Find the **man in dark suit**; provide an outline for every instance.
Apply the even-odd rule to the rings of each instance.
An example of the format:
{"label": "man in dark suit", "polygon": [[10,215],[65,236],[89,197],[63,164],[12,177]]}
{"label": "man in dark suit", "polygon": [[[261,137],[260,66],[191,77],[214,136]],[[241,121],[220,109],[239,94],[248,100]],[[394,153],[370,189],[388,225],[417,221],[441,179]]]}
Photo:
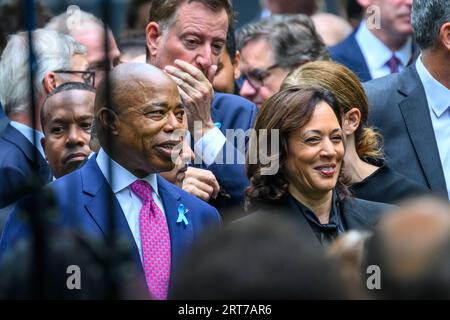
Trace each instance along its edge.
{"label": "man in dark suit", "polygon": [[[150,65],[138,63],[130,63],[117,66],[110,74],[111,98],[107,98],[108,91],[104,82],[98,87],[95,103],[95,119],[98,138],[101,148],[98,154],[90,159],[82,168],[55,181],[50,186],[56,195],[60,215],[56,223],[58,227],[66,226],[72,229],[77,229],[91,236],[102,238],[110,233],[110,218],[114,219],[115,229],[119,237],[129,242],[138,267],[153,299],[166,299],[171,278],[183,254],[189,251],[193,241],[209,227],[219,227],[220,217],[216,209],[168,182],[156,173],[171,170],[174,165],[173,161],[180,150],[180,140],[182,136],[184,109],[175,83],[160,70]],[[24,230],[16,209],[7,223],[0,245],[0,254],[11,248]]]}
{"label": "man in dark suit", "polygon": [[411,0],[403,0],[399,1],[389,0],[358,0],[358,2],[364,9],[366,15],[356,30],[340,43],[330,48],[330,51],[332,59],[346,66],[354,72],[359,77],[362,82],[381,77],[404,69],[413,54],[413,47],[411,34],[412,30],[410,20],[411,4]]}
{"label": "man in dark suit", "polygon": [[[211,170],[221,186],[221,191],[215,204],[222,212],[222,208],[243,204],[244,190],[248,184],[245,174],[244,162],[245,146],[239,146],[234,137],[227,139],[227,129],[246,131],[252,127],[257,111],[255,105],[244,99],[234,95],[214,93],[212,84],[221,52],[225,44],[228,29],[233,20],[233,12],[228,0],[215,1],[171,1],[155,0],[152,4],[149,15],[149,22],[146,28],[147,48],[147,62],[165,70],[177,83],[187,110],[189,128],[194,139],[194,150],[197,156],[195,162],[198,166]],[[236,161],[226,162],[227,157]],[[214,181],[210,181],[210,186],[214,187]]]}
{"label": "man in dark suit", "polygon": [[415,63],[400,73],[365,83],[365,89],[369,99],[369,122],[381,130],[384,137],[386,159],[393,169],[422,184],[437,193],[450,197],[450,116],[449,112],[450,100],[450,22],[448,18],[450,14],[450,8],[448,2],[440,0],[427,1],[423,0],[415,0],[413,4],[412,19],[415,37],[422,53]]}
{"label": "man in dark suit", "polygon": [[[41,105],[46,95],[58,85],[67,81],[82,81],[82,74],[67,74],[63,75],[64,71],[85,71],[88,66],[85,54],[85,48],[76,42],[72,38],[53,31],[38,29],[33,32],[33,41],[35,58],[39,63],[39,68],[35,75],[37,79],[34,84],[35,88],[35,99],[34,104],[30,101],[30,83],[27,75],[29,70],[28,55],[28,33],[22,32],[11,36],[2,54],[0,65],[0,94],[6,115],[10,120],[0,135],[0,209],[14,203],[34,186],[45,184],[51,180],[51,174],[39,141],[43,137],[39,114]],[[30,115],[33,104],[35,108],[35,119]]]}

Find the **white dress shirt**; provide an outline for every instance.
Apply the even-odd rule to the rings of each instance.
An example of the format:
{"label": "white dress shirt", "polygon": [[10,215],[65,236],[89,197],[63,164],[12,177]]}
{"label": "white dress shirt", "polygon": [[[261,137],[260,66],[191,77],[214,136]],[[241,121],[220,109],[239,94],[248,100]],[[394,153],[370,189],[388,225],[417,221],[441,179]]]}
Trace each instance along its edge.
{"label": "white dress shirt", "polygon": [[[102,173],[110,185],[116,197],[125,216],[137,246],[142,262],[142,255],[141,240],[139,222],[139,216],[142,206],[142,202],[138,196],[130,190],[130,185],[137,180],[143,180],[149,183],[153,189],[152,194],[153,200],[165,215],[165,211],[161,199],[159,195],[158,190],[157,178],[156,174],[150,174],[143,179],[139,179],[119,164],[110,158],[108,154],[101,148],[96,159],[96,161]],[[108,161],[111,161],[111,175],[109,174],[108,167]],[[111,185],[110,177],[113,177],[112,181],[114,185]]]}
{"label": "white dress shirt", "polygon": [[421,55],[416,62],[416,68],[419,76],[424,88],[427,100],[434,132],[438,148],[440,158],[444,173],[449,198],[450,200],[450,90],[443,85],[432,76],[423,64]]}
{"label": "white dress shirt", "polygon": [[[34,146],[38,149],[44,160],[45,158],[45,154],[43,148],[41,144],[41,139],[44,138],[44,134],[41,132],[27,126],[21,123],[14,121],[10,121],[10,125],[14,127],[16,129]],[[33,140],[33,135],[37,136],[36,137],[36,145]]]}
{"label": "white dress shirt", "polygon": [[[355,38],[361,50],[367,64],[370,73],[373,79],[379,78],[391,74],[388,64],[387,63],[392,56],[393,52],[369,30],[366,23],[363,19],[355,35]],[[410,36],[404,46],[399,50],[394,52],[395,56],[399,59],[398,68],[399,72],[403,70],[407,64],[412,54],[412,39]]]}

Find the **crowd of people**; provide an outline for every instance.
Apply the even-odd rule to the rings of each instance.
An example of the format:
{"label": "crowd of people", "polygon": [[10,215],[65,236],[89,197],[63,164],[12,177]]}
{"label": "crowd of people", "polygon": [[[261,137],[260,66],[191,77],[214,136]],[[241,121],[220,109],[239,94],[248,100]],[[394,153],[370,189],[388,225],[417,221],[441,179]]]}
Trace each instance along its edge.
{"label": "crowd of people", "polygon": [[[135,299],[412,299],[450,298],[450,64],[450,7],[447,0],[355,0],[362,14],[357,24],[352,16],[338,16],[320,11],[320,1],[261,1],[266,6],[259,18],[236,30],[236,15],[230,0],[156,0],[132,1],[129,27],[117,41],[106,20],[79,10],[75,25],[69,12],[43,19],[45,24],[31,31],[9,30],[0,50],[0,298]],[[82,270],[82,290],[68,285],[67,274],[74,266]]]}

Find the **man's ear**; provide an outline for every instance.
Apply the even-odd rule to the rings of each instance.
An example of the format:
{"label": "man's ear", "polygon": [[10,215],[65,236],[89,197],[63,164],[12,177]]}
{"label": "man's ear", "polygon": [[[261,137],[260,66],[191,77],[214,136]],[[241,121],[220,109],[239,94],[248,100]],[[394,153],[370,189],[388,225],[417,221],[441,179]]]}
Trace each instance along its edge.
{"label": "man's ear", "polygon": [[440,29],[439,34],[440,41],[445,48],[450,52],[450,22],[447,22],[443,24]]}
{"label": "man's ear", "polygon": [[[147,24],[146,30],[146,43],[148,52],[152,58],[153,57],[156,56],[160,41],[162,33],[161,29],[158,23],[152,21]],[[147,60],[151,59],[149,58],[151,57],[147,56]]]}
{"label": "man's ear", "polygon": [[118,116],[115,112],[105,106],[98,111],[98,114],[95,121],[96,125],[100,125],[103,129],[104,130],[110,134],[114,135],[118,135]]}
{"label": "man's ear", "polygon": [[40,142],[44,151],[45,157],[46,160],[48,161],[46,150],[45,137],[44,137],[42,138],[41,138]]}
{"label": "man's ear", "polygon": [[240,68],[240,62],[241,58],[240,51],[236,50],[234,61],[232,61],[232,62],[234,69],[234,76],[235,80],[237,80],[239,79],[241,75]]}
{"label": "man's ear", "polygon": [[49,73],[45,74],[43,81],[44,88],[46,92],[46,94],[48,94],[54,90],[57,86],[57,82],[56,75],[54,72],[47,72]]}
{"label": "man's ear", "polygon": [[360,124],[361,118],[361,113],[359,109],[357,108],[353,108],[349,110],[349,111],[345,113],[344,117],[343,130],[345,135],[348,136],[354,133],[358,128]]}

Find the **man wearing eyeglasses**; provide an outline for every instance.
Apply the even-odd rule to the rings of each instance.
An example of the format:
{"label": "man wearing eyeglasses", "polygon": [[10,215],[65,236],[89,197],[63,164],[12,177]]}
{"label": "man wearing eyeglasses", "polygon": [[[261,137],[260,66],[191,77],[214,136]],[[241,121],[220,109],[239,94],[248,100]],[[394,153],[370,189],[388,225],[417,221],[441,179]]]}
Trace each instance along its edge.
{"label": "man wearing eyeglasses", "polygon": [[240,95],[254,102],[259,109],[264,102],[280,89],[281,83],[290,71],[307,62],[317,60],[329,60],[329,54],[324,44],[315,29],[312,20],[305,15],[297,15],[293,16],[272,16],[264,20],[245,26],[240,32],[238,38],[238,46],[241,53],[241,72],[243,83],[240,91]]}
{"label": "man wearing eyeglasses", "polygon": [[[40,109],[46,95],[62,83],[73,81],[84,82],[83,75],[88,66],[85,48],[71,37],[55,31],[39,29],[32,32],[33,46],[37,67],[35,71],[35,82],[30,84],[29,75],[29,65],[28,32],[22,32],[11,36],[2,54],[0,62],[0,97],[6,114],[10,121],[0,135],[0,210],[14,203],[21,197],[33,189],[31,182],[35,176],[41,185],[50,181],[52,176],[43,151],[40,141],[43,136],[40,118]],[[30,100],[32,86],[34,86],[34,102]],[[32,111],[34,106],[34,118]]]}

